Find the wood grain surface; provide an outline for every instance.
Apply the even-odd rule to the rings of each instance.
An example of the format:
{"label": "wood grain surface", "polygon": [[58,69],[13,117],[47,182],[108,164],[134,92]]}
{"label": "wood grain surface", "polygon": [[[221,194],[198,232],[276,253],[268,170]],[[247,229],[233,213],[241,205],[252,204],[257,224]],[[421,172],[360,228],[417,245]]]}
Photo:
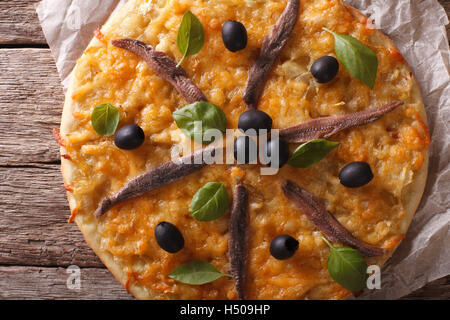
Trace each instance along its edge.
{"label": "wood grain surface", "polygon": [[[66,224],[70,214],[61,178],[58,145],[54,142],[51,132],[52,128],[59,127],[64,95],[54,63],[37,19],[35,7],[39,0],[0,0],[0,78],[0,128],[0,185],[0,299],[129,299],[133,298],[120,285],[86,244],[75,224]],[[450,276],[435,281],[403,299],[450,299]],[[67,267],[75,265],[81,268],[81,290],[72,290],[67,288]],[[441,4],[450,12],[450,0],[440,0]]]}

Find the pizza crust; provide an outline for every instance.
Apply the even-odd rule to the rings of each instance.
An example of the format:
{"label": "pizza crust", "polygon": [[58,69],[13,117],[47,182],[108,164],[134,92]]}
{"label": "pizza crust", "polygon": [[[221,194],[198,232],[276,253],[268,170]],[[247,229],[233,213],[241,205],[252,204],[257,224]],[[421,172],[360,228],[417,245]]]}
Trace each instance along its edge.
{"label": "pizza crust", "polygon": [[[89,219],[83,216],[76,216],[74,220],[81,231],[87,243],[119,282],[132,294],[139,299],[180,299],[178,295],[169,293],[163,294],[152,290],[129,279],[128,275],[123,271],[124,267],[112,254],[105,250],[101,250],[101,239],[99,233],[97,232],[98,222],[95,218]],[[406,234],[408,228],[419,205],[426,183],[428,168],[428,151],[424,151],[424,162],[421,168],[415,175],[411,184],[408,185],[403,192],[402,201],[405,207],[405,213],[399,234]],[[76,81],[72,78],[66,95],[61,124],[61,136],[63,136],[77,126],[77,122],[72,115],[75,109],[76,104],[72,98]],[[102,33],[106,34],[118,26],[119,26],[125,13],[133,10],[135,1],[131,0],[126,3],[122,9],[115,13],[101,29]],[[61,163],[61,169],[65,185],[70,185],[72,181],[76,181],[78,177],[78,168],[74,165],[72,161],[62,158]],[[370,259],[370,263],[382,266],[392,255],[395,249],[392,249],[387,255]],[[356,19],[362,20],[367,18],[356,9],[346,4],[345,5]],[[413,78],[414,83],[412,94],[416,97],[417,101],[422,101],[420,89],[415,78]],[[71,192],[67,192],[67,195],[71,211],[76,210],[76,202],[74,197]],[[380,33],[389,47],[396,48],[395,44],[388,37],[377,30],[376,32]],[[87,48],[102,45],[100,41],[95,36]],[[420,115],[426,124],[426,113],[423,103],[420,109]],[[66,152],[64,147],[61,147],[61,153],[63,156]],[[352,295],[349,291],[347,298]],[[397,248],[401,241],[394,247]]]}
{"label": "pizza crust", "polygon": [[[415,176],[411,184],[407,185],[402,192],[402,203],[405,209],[405,215],[400,230],[399,234],[406,234],[408,229],[419,206],[425,187],[428,173],[429,157],[428,150],[424,152],[424,162],[420,170],[416,172]],[[373,264],[383,266],[387,261],[391,257],[402,241],[402,240],[397,243],[394,249],[389,251],[389,254],[381,257],[374,258]],[[423,101],[420,87],[415,77],[412,77],[413,83],[413,89],[411,94],[416,97],[416,101]],[[355,8],[345,3],[345,6],[357,20],[367,20],[367,17]],[[379,30],[377,30],[389,47],[399,50],[395,44],[389,37]],[[425,107],[422,102],[420,110],[420,115],[424,122],[428,125],[427,117]],[[412,74],[412,71],[408,65],[408,69]]]}

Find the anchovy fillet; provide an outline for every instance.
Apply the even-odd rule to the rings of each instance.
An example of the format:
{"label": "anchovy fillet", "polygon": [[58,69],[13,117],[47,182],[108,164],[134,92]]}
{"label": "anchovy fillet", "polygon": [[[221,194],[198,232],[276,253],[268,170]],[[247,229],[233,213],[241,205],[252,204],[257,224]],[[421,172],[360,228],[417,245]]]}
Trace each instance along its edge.
{"label": "anchovy fillet", "polygon": [[313,195],[302,189],[296,184],[288,179],[282,186],[285,196],[289,199],[299,208],[303,211],[306,215],[325,236],[332,242],[339,242],[359,250],[362,255],[367,257],[380,256],[384,255],[387,251],[384,249],[370,245],[356,238],[341,224],[339,222]]}
{"label": "anchovy fillet", "polygon": [[242,300],[246,299],[246,292],[245,287],[248,269],[248,190],[244,185],[240,184],[235,187],[233,198],[233,205],[231,211],[229,223],[230,238],[229,241],[229,255],[231,267],[231,272],[235,280],[235,284],[239,299]]}
{"label": "anchovy fillet", "polygon": [[188,77],[187,73],[181,66],[177,67],[176,61],[174,61],[165,54],[161,52],[155,51],[153,47],[137,40],[131,39],[120,39],[118,40],[111,40],[113,45],[129,51],[139,56],[150,66],[152,70],[165,80],[174,86],[179,93],[183,96],[188,103],[192,103],[200,101],[208,101],[202,92]]}
{"label": "anchovy fillet", "polygon": [[302,143],[321,138],[327,138],[345,129],[366,125],[379,119],[384,115],[392,111],[405,103],[402,101],[396,101],[396,102],[383,106],[345,115],[320,118],[305,122],[298,125],[280,130],[279,135],[282,140],[289,143]]}
{"label": "anchovy fillet", "polygon": [[190,155],[163,164],[154,168],[149,171],[138,176],[130,181],[120,190],[114,195],[103,199],[95,212],[95,217],[100,217],[107,211],[114,206],[125,201],[138,197],[148,192],[163,186],[170,184],[183,178],[200,170],[206,166],[205,159],[211,156],[214,156],[216,148],[206,148],[201,150],[197,151]]}
{"label": "anchovy fillet", "polygon": [[274,64],[280,53],[285,46],[298,20],[298,13],[300,4],[300,0],[288,0],[287,5],[274,27],[270,35],[264,39],[259,56],[250,71],[248,81],[243,96],[243,98],[249,107],[256,108],[260,97],[264,89],[265,84],[268,78]]}

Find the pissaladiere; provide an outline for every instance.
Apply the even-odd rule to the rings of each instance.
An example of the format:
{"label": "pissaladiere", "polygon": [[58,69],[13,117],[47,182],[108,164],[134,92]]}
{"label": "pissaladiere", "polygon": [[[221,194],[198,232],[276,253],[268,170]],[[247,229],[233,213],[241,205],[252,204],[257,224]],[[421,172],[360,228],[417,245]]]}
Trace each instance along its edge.
{"label": "pissaladiere", "polygon": [[[338,0],[130,0],[98,31],[76,65],[66,97],[60,130],[53,131],[61,146],[62,170],[71,210],[70,221],[76,222],[88,243],[121,284],[138,299],[343,299],[362,289],[365,265],[383,265],[403,239],[421,198],[427,176],[429,136],[425,110],[419,87],[408,65],[392,41],[380,31],[370,27],[366,17],[353,8]],[[209,141],[196,140],[191,134],[193,118],[219,130],[245,128],[269,129],[269,148],[280,149],[279,171],[273,175],[261,175],[261,168],[272,164],[239,162],[210,165],[201,160],[202,156],[213,156],[217,151]],[[235,149],[247,149],[256,136],[243,136],[234,143]],[[270,130],[279,129],[279,140],[270,140]],[[197,147],[192,154],[183,152],[191,143]]]}

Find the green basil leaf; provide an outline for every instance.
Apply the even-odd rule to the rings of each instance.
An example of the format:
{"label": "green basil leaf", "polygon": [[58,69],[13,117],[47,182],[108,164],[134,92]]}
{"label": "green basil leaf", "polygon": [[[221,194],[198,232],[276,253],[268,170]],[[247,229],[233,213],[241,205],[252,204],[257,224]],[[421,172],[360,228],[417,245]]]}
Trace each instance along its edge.
{"label": "green basil leaf", "polygon": [[224,276],[231,277],[231,275],[222,273],[217,270],[214,266],[207,262],[200,260],[196,260],[182,265],[174,270],[168,277],[182,283],[194,285],[201,285],[207,283],[212,282]]}
{"label": "green basil leaf", "polygon": [[226,189],[223,183],[213,182],[209,182],[196,193],[193,198],[190,206],[189,211],[196,220],[202,221],[206,222],[218,219],[226,212],[229,206],[229,197]]}
{"label": "green basil leaf", "polygon": [[340,144],[337,142],[328,141],[324,139],[316,139],[318,140],[313,140],[299,146],[293,153],[288,163],[290,165],[296,168],[307,168],[317,163],[322,160],[325,156]]}
{"label": "green basil leaf", "polygon": [[205,36],[202,24],[198,19],[191,11],[187,11],[184,15],[180,26],[178,31],[177,40],[177,45],[180,51],[184,56],[178,64],[178,67],[187,56],[191,56],[197,54],[202,48],[204,44],[205,40]]}
{"label": "green basil leaf", "polygon": [[91,122],[94,129],[97,133],[103,136],[111,136],[115,134],[119,121],[120,113],[119,115],[119,110],[109,103],[105,103],[95,107],[91,115]]}
{"label": "green basil leaf", "polygon": [[[199,143],[204,144],[208,144],[214,142],[213,138],[207,140],[204,136],[207,131],[211,129],[216,129],[224,133],[225,133],[227,125],[227,119],[225,114],[222,109],[211,103],[202,101],[186,106],[174,112],[173,117],[178,126],[186,136]],[[201,129],[198,127],[201,121]]]}
{"label": "green basil leaf", "polygon": [[367,271],[367,263],[358,250],[348,247],[334,247],[329,241],[322,237],[330,248],[330,255],[328,259],[328,270],[332,279],[347,289],[353,291],[359,291],[365,289],[368,276]]}
{"label": "green basil leaf", "polygon": [[358,39],[348,35],[336,33],[326,28],[322,28],[334,35],[335,43],[335,51],[336,55],[339,60],[349,72],[353,76],[363,82],[372,89],[374,88],[377,75],[378,63],[378,59],[375,53]]}

